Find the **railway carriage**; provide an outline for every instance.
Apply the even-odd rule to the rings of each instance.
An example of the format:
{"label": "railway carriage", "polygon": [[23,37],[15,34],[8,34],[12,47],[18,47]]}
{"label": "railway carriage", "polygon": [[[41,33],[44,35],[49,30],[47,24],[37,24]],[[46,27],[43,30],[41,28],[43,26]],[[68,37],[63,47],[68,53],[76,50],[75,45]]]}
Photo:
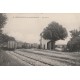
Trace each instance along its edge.
{"label": "railway carriage", "polygon": [[17,42],[15,41],[8,41],[7,46],[8,50],[15,50],[17,47]]}
{"label": "railway carriage", "polygon": [[3,43],[2,48],[2,49],[7,50],[15,50],[17,47],[17,42],[15,41],[10,41]]}

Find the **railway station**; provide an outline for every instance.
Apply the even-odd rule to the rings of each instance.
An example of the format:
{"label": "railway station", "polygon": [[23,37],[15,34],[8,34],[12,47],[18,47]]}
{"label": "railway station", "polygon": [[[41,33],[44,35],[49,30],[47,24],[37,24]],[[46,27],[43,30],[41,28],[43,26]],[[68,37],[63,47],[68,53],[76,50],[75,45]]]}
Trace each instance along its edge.
{"label": "railway station", "polygon": [[[80,66],[80,26],[79,28],[80,22],[80,14],[72,14],[74,13],[68,14],[55,14],[47,13],[49,14],[43,13],[45,14],[37,13],[32,13],[26,14],[28,13],[23,14],[13,13],[9,13],[3,14],[5,13],[0,13],[0,65],[3,66]],[[77,26],[77,27],[74,26],[78,25]],[[74,18],[77,17],[79,18]]]}

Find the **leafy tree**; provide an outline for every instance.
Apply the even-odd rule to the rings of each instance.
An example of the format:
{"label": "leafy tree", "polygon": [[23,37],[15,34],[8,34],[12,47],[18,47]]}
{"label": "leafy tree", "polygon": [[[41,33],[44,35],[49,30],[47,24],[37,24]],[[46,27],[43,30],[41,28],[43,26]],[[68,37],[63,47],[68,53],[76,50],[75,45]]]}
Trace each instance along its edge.
{"label": "leafy tree", "polygon": [[80,35],[80,31],[79,31],[76,29],[70,31],[71,35],[72,39],[73,38]]}
{"label": "leafy tree", "polygon": [[48,28],[47,26],[43,31],[41,35],[44,39],[47,39],[51,41],[51,49],[54,49],[55,41],[60,40],[60,39],[63,40],[67,37],[68,33],[67,35],[67,31],[66,28],[62,27],[63,26],[56,22],[50,22],[52,23],[48,24]]}
{"label": "leafy tree", "polygon": [[5,14],[1,13],[0,14],[0,44],[4,41],[3,38],[4,37],[2,31],[2,29],[6,23],[7,18]]}
{"label": "leafy tree", "polygon": [[15,41],[15,38],[7,35],[6,34],[2,34],[0,37],[0,43],[2,43],[10,41],[10,40]]}
{"label": "leafy tree", "polygon": [[2,29],[6,23],[7,18],[5,14],[1,13],[0,14],[0,33],[2,33],[2,32],[1,28]]}
{"label": "leafy tree", "polygon": [[69,51],[80,51],[80,31],[76,30],[72,30],[71,32],[70,30],[71,36],[72,38],[70,40],[67,44],[67,49],[68,47]]}
{"label": "leafy tree", "polygon": [[80,51],[80,37],[78,36],[68,42],[67,44],[67,48],[70,49],[68,50],[72,52],[73,51]]}

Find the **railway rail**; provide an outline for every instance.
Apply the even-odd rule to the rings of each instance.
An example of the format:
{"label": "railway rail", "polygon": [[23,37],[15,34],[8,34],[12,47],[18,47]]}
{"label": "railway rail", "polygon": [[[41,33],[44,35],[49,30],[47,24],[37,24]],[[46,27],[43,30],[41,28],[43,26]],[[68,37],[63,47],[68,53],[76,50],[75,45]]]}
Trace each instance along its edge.
{"label": "railway rail", "polygon": [[[66,64],[66,65],[80,65],[80,58],[78,57],[79,58],[70,55],[72,55],[66,54],[64,53],[64,54],[56,54],[56,53],[53,53],[51,52],[51,53],[50,52],[46,52],[46,51],[38,51],[39,50],[31,51],[31,50],[26,50],[27,49],[19,50],[23,52],[28,52],[29,53],[35,54],[35,55],[38,54],[38,55],[41,55],[51,59],[51,60],[59,61],[59,62],[64,63],[64,66]],[[44,52],[46,52],[45,54]],[[60,64],[63,65],[63,64]],[[52,54],[51,53],[52,53]]]}
{"label": "railway rail", "polygon": [[40,51],[30,51],[32,50],[28,51],[30,50],[18,49],[20,50],[11,51],[7,51],[7,53],[11,55],[16,57],[16,58],[21,60],[19,61],[22,61],[25,66],[26,64],[30,66],[65,66],[69,65],[67,66],[71,65],[69,66],[74,65],[80,65],[80,60],[77,59],[68,55],[68,57],[66,54],[66,58],[62,53],[62,55],[60,54],[56,54],[54,53],[53,55],[45,54],[46,53],[43,54],[44,51],[41,51],[41,54]]}
{"label": "railway rail", "polygon": [[32,53],[29,52],[25,53],[27,52],[16,51],[17,53],[21,55],[28,56],[30,58],[32,58],[39,61],[49,65],[52,66],[56,65],[54,66],[64,65],[62,66],[71,65],[75,65],[75,62],[72,62],[72,64],[68,61],[70,60],[64,60],[58,57],[57,59],[54,55],[54,57],[45,55],[43,54],[44,55],[40,54],[35,54],[34,52]]}
{"label": "railway rail", "polygon": [[[10,55],[15,56],[18,59],[20,59],[23,62],[24,65],[28,64],[29,66],[47,66],[50,65],[50,64],[44,62],[21,54],[16,52],[13,52],[13,51],[7,51],[7,53],[9,53]],[[52,65],[51,65],[52,66]]]}

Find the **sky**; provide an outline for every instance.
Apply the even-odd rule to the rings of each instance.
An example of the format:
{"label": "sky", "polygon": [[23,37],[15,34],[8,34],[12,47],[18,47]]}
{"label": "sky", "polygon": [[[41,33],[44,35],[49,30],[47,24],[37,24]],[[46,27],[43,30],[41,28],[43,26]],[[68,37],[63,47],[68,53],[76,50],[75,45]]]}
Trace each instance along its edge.
{"label": "sky", "polygon": [[67,29],[68,33],[68,36],[64,41],[62,40],[57,41],[56,44],[66,44],[70,39],[70,35],[69,31],[74,29],[78,29],[79,31],[80,23],[80,14],[78,13],[8,13],[6,14],[8,19],[7,20],[7,24],[4,26],[3,31],[5,33],[13,37],[15,37],[16,40],[30,43],[39,43],[40,38],[40,34],[43,30],[44,28],[48,26],[48,24],[52,22],[52,21],[56,21],[57,22]]}

